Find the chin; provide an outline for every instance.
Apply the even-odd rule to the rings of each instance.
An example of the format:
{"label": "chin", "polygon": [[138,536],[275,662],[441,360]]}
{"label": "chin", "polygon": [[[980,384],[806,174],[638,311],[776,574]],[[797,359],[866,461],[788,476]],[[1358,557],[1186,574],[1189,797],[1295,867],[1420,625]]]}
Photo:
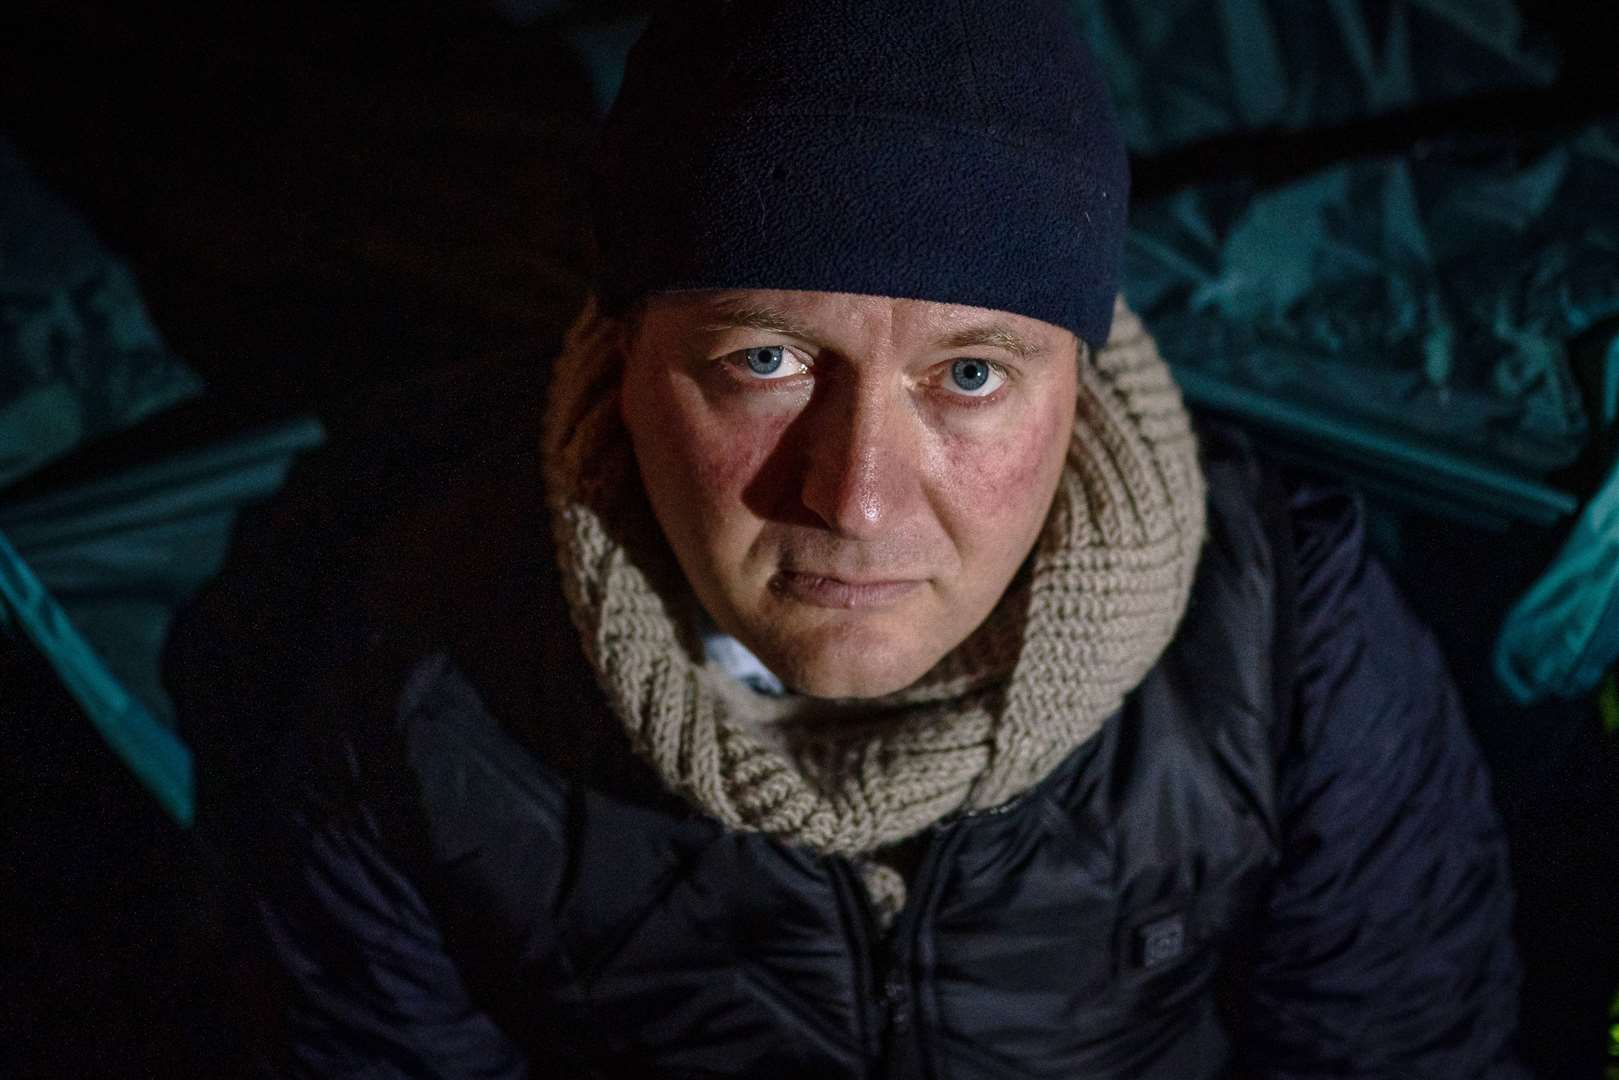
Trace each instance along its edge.
{"label": "chin", "polygon": [[875,699],[900,691],[911,685],[927,670],[927,665],[914,672],[908,669],[897,672],[857,672],[815,670],[802,676],[785,681],[793,691],[812,697],[831,699]]}
{"label": "chin", "polygon": [[845,633],[828,640],[825,635],[810,635],[808,640],[774,639],[770,647],[758,655],[795,692],[818,698],[864,699],[877,698],[906,688],[925,675],[943,654],[918,648],[919,642],[894,640],[891,636],[866,633]]}

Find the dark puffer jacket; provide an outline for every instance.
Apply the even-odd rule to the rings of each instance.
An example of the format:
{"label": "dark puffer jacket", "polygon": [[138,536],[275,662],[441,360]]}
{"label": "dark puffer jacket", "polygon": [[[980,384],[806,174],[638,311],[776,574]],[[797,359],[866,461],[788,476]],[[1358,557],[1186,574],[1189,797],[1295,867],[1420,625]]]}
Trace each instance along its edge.
{"label": "dark puffer jacket", "polygon": [[1506,855],[1484,770],[1435,647],[1366,555],[1358,506],[1339,490],[1277,478],[1235,442],[1205,438],[1211,532],[1185,623],[1170,648],[1118,715],[1036,788],[998,811],[941,822],[925,833],[906,908],[889,934],[879,936],[849,865],[756,835],[733,835],[670,795],[634,756],[596,689],[542,558],[509,559],[493,609],[448,650],[372,668],[380,702],[359,691],[340,710],[338,767],[312,789],[262,907],[292,991],[277,1070],[299,1076],[912,1078],[1511,1077],[1517,982]]}

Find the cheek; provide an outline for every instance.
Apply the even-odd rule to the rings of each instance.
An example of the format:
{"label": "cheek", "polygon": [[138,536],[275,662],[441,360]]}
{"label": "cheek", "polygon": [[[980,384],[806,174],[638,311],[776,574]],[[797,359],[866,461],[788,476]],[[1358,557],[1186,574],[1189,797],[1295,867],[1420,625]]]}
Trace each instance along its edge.
{"label": "cheek", "polygon": [[717,408],[690,379],[676,376],[664,383],[661,393],[650,400],[637,402],[638,445],[658,459],[643,463],[643,470],[658,472],[665,485],[684,502],[713,510],[735,506],[754,477],[761,471],[791,420],[790,415],[750,415],[745,410]]}
{"label": "cheek", "polygon": [[987,524],[1004,534],[1012,523],[1034,515],[1042,518],[1066,452],[1072,419],[1060,409],[1045,408],[1009,426],[1004,433],[947,436],[940,459],[945,463],[939,486],[956,512],[972,521]]}
{"label": "cheek", "polygon": [[788,418],[733,418],[711,413],[694,423],[682,423],[680,435],[681,451],[688,455],[701,499],[736,503],[765,467],[789,423]]}

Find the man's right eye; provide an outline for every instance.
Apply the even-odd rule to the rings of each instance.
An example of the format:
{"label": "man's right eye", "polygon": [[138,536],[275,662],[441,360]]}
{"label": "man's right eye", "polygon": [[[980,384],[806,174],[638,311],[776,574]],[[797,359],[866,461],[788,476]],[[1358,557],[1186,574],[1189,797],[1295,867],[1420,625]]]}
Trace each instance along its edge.
{"label": "man's right eye", "polygon": [[796,358],[786,346],[774,345],[748,348],[737,354],[738,366],[743,368],[751,375],[762,380],[780,379],[807,372],[808,366]]}

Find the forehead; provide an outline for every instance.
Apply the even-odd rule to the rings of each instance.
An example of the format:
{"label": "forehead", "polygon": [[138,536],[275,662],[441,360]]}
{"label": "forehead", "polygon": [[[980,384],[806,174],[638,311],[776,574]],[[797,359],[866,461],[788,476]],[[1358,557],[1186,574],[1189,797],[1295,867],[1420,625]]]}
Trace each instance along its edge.
{"label": "forehead", "polygon": [[888,345],[902,349],[988,346],[1027,357],[1072,351],[1077,341],[1067,329],[1016,313],[958,304],[860,294],[785,290],[744,289],[740,290],[698,290],[658,294],[647,300],[640,320],[643,334],[686,337],[740,330],[754,330],[794,337],[830,347]]}

